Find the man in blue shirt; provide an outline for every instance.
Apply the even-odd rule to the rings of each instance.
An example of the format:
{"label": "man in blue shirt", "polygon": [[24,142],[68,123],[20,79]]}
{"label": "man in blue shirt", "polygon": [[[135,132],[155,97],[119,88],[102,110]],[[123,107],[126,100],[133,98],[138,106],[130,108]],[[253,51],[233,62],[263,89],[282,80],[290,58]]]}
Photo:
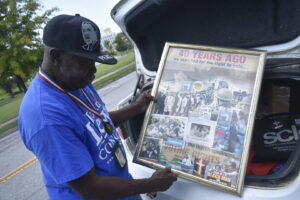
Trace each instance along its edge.
{"label": "man in blue shirt", "polygon": [[64,15],[57,16],[48,22],[44,30],[43,40],[45,47],[43,62],[40,70],[32,82],[23,100],[19,113],[19,125],[20,133],[26,147],[36,155],[40,162],[45,184],[50,198],[54,200],[99,199],[132,199],[137,195],[143,193],[151,193],[168,189],[176,179],[176,175],[171,172],[170,168],[156,171],[150,178],[140,179],[132,179],[129,173],[124,150],[115,126],[124,121],[138,114],[145,112],[152,98],[148,90],[136,102],[123,109],[108,113],[103,102],[91,84],[96,71],[95,62],[110,64],[116,64],[116,59],[100,51],[100,31],[96,24],[78,14],[74,16]]}

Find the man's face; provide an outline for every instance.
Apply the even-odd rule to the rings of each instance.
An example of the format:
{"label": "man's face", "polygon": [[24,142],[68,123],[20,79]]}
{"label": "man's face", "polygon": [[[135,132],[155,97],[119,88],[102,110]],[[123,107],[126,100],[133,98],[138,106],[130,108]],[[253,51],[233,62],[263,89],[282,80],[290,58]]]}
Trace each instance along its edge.
{"label": "man's face", "polygon": [[97,42],[97,35],[95,30],[93,26],[89,23],[83,23],[82,26],[82,32],[83,38],[86,44],[93,44]]}
{"label": "man's face", "polygon": [[84,87],[92,82],[95,77],[96,69],[95,65],[95,61],[85,58],[66,53],[67,52],[61,52],[60,58],[59,70],[58,74],[60,79],[63,83],[65,89],[73,91]]}

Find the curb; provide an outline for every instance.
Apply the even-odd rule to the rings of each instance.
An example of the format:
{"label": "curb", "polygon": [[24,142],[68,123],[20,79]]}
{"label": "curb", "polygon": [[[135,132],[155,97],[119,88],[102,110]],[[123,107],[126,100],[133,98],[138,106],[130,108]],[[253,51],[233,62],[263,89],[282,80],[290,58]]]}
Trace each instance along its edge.
{"label": "curb", "polygon": [[15,127],[10,129],[0,134],[0,139],[1,139],[7,136],[8,135],[9,135],[14,132],[18,130],[18,126]]}
{"label": "curb", "polygon": [[0,128],[1,128],[9,124],[18,120],[18,117],[14,117],[16,118],[13,118],[1,124],[0,123]]}
{"label": "curb", "polygon": [[127,75],[133,72],[135,70],[130,70],[132,71],[129,71],[123,74],[108,81],[94,88],[97,90],[102,88],[103,87],[104,87],[109,84]]}
{"label": "curb", "polygon": [[123,70],[124,69],[125,69],[133,64],[135,64],[136,63],[134,61],[130,63],[125,65],[114,71],[104,75],[105,76],[99,77],[96,79],[92,81],[92,84],[97,82],[98,81],[99,81],[106,78],[107,77],[111,76],[111,75]]}

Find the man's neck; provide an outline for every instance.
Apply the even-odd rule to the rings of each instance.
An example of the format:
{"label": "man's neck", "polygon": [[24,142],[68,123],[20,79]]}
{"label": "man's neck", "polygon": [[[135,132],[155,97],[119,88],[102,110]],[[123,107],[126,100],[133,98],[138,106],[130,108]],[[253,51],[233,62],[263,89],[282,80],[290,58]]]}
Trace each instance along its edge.
{"label": "man's neck", "polygon": [[52,72],[52,70],[48,69],[50,68],[44,67],[42,65],[41,70],[41,71],[53,81],[59,86],[63,89],[65,90],[69,90],[68,89],[60,78],[57,77],[56,73]]}

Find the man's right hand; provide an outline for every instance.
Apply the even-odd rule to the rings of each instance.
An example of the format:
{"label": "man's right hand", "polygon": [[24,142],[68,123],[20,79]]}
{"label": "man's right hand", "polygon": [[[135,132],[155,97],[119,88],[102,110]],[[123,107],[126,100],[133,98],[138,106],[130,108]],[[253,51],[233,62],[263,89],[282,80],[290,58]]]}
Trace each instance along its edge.
{"label": "man's right hand", "polygon": [[82,176],[66,183],[73,189],[84,199],[115,199],[127,197],[132,196],[139,194],[144,194],[148,193],[155,197],[155,192],[161,191],[165,191],[171,186],[173,182],[177,180],[177,175],[171,172],[171,168],[168,167],[161,170],[157,170],[150,178],[140,179],[131,179],[114,176],[101,176],[97,175],[94,168]]}
{"label": "man's right hand", "polygon": [[150,179],[151,186],[154,192],[155,191],[164,191],[168,189],[173,183],[173,182],[177,180],[177,174],[171,172],[171,168],[170,167],[166,167],[166,168],[158,170],[155,172],[153,174],[149,179]]}

